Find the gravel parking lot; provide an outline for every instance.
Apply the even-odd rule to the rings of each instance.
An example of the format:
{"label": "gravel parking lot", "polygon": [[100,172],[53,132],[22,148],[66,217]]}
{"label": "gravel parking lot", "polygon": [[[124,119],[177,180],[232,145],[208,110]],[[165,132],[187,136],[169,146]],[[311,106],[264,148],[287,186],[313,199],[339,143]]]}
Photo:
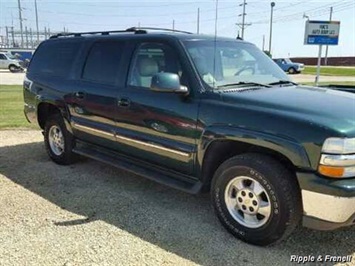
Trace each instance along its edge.
{"label": "gravel parking lot", "polygon": [[0,137],[0,265],[196,265],[297,265],[290,262],[290,255],[353,255],[353,261],[345,265],[355,265],[355,227],[329,232],[321,232],[300,228],[286,241],[273,247],[262,248],[249,245],[235,239],[220,226],[212,211],[208,195],[193,196],[158,184],[98,162],[87,159],[70,166],[59,166],[50,161],[45,152],[41,132],[33,130],[2,130]]}

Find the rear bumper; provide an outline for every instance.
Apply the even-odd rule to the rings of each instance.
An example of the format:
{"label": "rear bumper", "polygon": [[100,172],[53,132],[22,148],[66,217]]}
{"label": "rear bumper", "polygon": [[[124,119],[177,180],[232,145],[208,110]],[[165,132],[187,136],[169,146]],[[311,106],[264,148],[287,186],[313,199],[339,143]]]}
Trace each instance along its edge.
{"label": "rear bumper", "polygon": [[319,230],[330,230],[355,224],[355,178],[349,179],[337,180],[324,178],[310,173],[298,173],[297,176],[302,192],[303,214],[304,212],[303,224],[304,226]]}

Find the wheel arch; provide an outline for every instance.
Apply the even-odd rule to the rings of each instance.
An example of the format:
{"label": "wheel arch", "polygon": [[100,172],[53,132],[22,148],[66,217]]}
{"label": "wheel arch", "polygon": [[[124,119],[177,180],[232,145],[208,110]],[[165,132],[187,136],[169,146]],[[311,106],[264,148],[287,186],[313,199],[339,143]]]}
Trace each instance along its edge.
{"label": "wheel arch", "polygon": [[62,116],[66,126],[67,130],[69,130],[72,134],[72,131],[69,123],[67,118],[68,118],[67,112],[66,112],[65,108],[59,106],[54,104],[53,102],[47,101],[41,101],[37,106],[37,116],[38,124],[42,130],[43,129],[44,129],[46,121],[47,121],[49,117],[56,114],[60,114]]}
{"label": "wheel arch", "polygon": [[302,146],[289,140],[282,139],[271,135],[243,130],[239,130],[229,134],[218,132],[206,132],[198,152],[198,161],[200,178],[204,185],[203,190],[207,192],[210,188],[211,181],[216,170],[223,162],[234,156],[245,153],[256,153],[268,155],[280,162],[294,173],[296,169],[303,168],[310,168],[310,162],[306,153]]}

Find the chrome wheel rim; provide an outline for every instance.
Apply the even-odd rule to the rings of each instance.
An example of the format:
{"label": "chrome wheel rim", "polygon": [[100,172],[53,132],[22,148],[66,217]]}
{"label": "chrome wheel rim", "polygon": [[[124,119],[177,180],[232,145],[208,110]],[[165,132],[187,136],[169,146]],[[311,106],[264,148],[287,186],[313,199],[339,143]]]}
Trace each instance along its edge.
{"label": "chrome wheel rim", "polygon": [[51,150],[55,155],[60,156],[64,151],[64,137],[61,130],[58,126],[54,125],[50,128],[48,137],[49,143]]}
{"label": "chrome wheel rim", "polygon": [[271,204],[269,196],[267,192],[263,186],[257,181],[249,177],[245,176],[239,176],[232,179],[227,185],[225,192],[225,200],[226,206],[230,214],[237,222],[246,227],[251,228],[258,228],[264,225],[269,219],[271,215]]}

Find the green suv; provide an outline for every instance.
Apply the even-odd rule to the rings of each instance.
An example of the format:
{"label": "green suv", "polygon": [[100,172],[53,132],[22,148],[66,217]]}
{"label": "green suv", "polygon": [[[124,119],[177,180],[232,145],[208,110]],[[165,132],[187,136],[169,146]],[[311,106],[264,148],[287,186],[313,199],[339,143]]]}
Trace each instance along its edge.
{"label": "green suv", "polygon": [[59,34],[41,43],[34,55],[24,81],[25,115],[30,122],[37,123],[44,133],[45,146],[49,156],[56,163],[66,165],[74,162],[78,155],[89,157],[141,175],[158,182],[191,193],[210,192],[212,205],[223,226],[235,236],[246,242],[258,245],[267,245],[287,237],[299,224],[319,230],[328,230],[355,224],[355,94],[330,89],[300,86],[292,82],[274,62],[253,44],[240,40],[192,34],[185,32],[146,28],[131,28],[120,31]]}

